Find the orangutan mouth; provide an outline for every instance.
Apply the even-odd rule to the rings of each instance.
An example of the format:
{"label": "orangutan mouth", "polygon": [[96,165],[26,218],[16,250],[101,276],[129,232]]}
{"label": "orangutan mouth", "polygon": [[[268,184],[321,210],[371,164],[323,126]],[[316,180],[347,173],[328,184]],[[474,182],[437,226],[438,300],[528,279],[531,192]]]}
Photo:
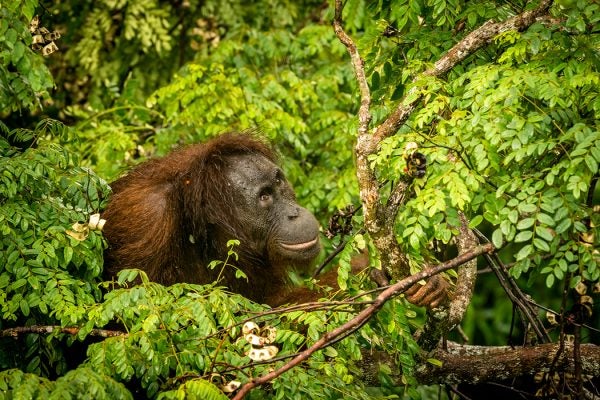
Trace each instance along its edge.
{"label": "orangutan mouth", "polygon": [[306,242],[301,243],[293,244],[280,243],[281,247],[287,250],[294,251],[301,251],[309,249],[313,247],[318,244],[318,236],[314,239]]}

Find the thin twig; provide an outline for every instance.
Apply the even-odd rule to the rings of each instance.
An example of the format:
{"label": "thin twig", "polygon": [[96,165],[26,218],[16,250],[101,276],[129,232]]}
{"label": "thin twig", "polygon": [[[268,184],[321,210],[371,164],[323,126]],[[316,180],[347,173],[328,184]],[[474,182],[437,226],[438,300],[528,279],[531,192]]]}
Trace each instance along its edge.
{"label": "thin twig", "polygon": [[[564,318],[566,311],[570,288],[571,274],[568,274],[563,284],[562,296],[561,303],[560,313],[561,317],[559,322],[560,328],[558,349],[550,364],[549,373],[545,376],[549,377],[553,376],[554,372],[559,361],[561,357],[565,351],[566,345],[566,335],[565,330],[566,322]],[[550,378],[546,378],[547,382],[551,380]]]}
{"label": "thin twig", "polygon": [[[327,257],[315,270],[313,274],[313,278],[317,278],[324,268],[340,253],[344,250],[350,239],[342,239],[340,244],[334,248],[334,249]],[[351,236],[353,237],[357,235],[365,233],[365,229],[361,228],[354,234]]]}
{"label": "thin twig", "polygon": [[[76,335],[81,331],[81,327],[64,327],[52,325],[43,326],[41,325],[32,325],[34,326],[17,327],[0,330],[0,337],[18,337],[19,335],[32,333],[45,334],[50,334],[56,332],[64,333],[72,335]],[[126,332],[121,331],[98,329],[92,329],[87,335],[93,336],[104,337],[104,338],[120,336],[128,336]]]}
{"label": "thin twig", "polygon": [[375,148],[372,144],[371,136],[369,132],[369,125],[372,119],[370,111],[371,97],[364,66],[364,62],[359,53],[356,45],[352,39],[344,30],[342,26],[342,13],[343,7],[342,0],[335,0],[335,13],[333,23],[334,30],[341,43],[346,47],[350,57],[360,94],[360,105],[358,113],[359,124],[358,129],[358,134],[355,153],[357,160],[357,176],[359,183],[361,201],[364,207],[365,221],[365,228],[370,234],[379,230],[378,223],[377,213],[380,206],[380,195],[376,177],[372,169],[369,164],[369,155],[375,152]]}
{"label": "thin twig", "polygon": [[[509,298],[517,307],[523,323],[528,322],[531,326],[539,340],[543,343],[551,342],[549,336],[542,322],[538,317],[536,313],[533,309],[528,299],[515,281],[508,273],[506,268],[495,252],[494,254],[484,255],[488,264],[496,275],[500,284]],[[479,238],[483,242],[489,243],[489,239],[475,228],[473,231]]]}
{"label": "thin twig", "polygon": [[499,282],[510,299],[517,307],[521,316],[523,323],[529,323],[539,339],[543,343],[551,342],[543,325],[535,313],[531,308],[525,296],[510,276],[509,277],[499,260],[492,256],[485,256],[486,259],[496,275]]}

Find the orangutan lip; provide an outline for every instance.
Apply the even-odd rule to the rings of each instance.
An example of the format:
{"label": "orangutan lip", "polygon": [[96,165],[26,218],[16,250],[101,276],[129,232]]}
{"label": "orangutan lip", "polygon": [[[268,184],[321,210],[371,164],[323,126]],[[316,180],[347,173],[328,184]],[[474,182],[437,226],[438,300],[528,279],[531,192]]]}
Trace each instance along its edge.
{"label": "orangutan lip", "polygon": [[281,243],[281,245],[284,249],[294,251],[299,251],[308,249],[314,246],[318,243],[318,237],[310,241],[302,243],[292,244]]}

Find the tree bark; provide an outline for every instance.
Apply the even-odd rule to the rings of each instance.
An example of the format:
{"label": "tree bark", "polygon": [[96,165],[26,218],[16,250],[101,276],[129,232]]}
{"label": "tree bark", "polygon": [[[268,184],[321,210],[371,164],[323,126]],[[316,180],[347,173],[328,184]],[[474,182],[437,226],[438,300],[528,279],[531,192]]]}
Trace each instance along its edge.
{"label": "tree bark", "polygon": [[[417,368],[416,377],[421,384],[457,384],[461,383],[474,384],[485,382],[495,382],[522,377],[532,377],[538,372],[548,372],[549,368],[559,351],[559,343],[552,343],[526,347],[516,347],[504,346],[498,347],[465,345],[449,342],[446,350],[438,348],[427,356],[442,361],[442,366],[438,367],[428,363],[424,363]],[[600,346],[592,344],[581,344],[580,348],[583,374],[595,377],[600,376]],[[573,344],[565,344],[565,348],[558,357],[554,372],[568,372],[573,373],[575,368],[573,355],[575,347]]]}

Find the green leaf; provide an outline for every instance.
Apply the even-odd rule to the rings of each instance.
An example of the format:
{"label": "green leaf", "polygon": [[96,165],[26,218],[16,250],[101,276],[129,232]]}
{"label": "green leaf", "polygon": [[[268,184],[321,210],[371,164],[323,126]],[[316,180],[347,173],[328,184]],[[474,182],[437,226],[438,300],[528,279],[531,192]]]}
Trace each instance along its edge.
{"label": "green leaf", "polygon": [[510,211],[507,216],[508,220],[513,224],[516,224],[518,220],[519,215],[517,210],[514,209]]}
{"label": "green leaf", "polygon": [[492,237],[492,242],[494,246],[498,249],[502,247],[503,243],[503,235],[501,229],[498,228],[493,232]]}
{"label": "green leaf", "polygon": [[419,237],[416,235],[414,234],[409,237],[409,243],[412,248],[416,250],[417,250],[420,248],[420,244]]}
{"label": "green leaf", "polygon": [[26,279],[22,278],[21,278],[11,284],[10,287],[11,290],[15,290],[19,288],[24,286],[27,282]]}
{"label": "green leaf", "polygon": [[538,213],[536,217],[539,222],[546,225],[551,227],[555,225],[555,223],[554,219],[550,216],[544,213]]}
{"label": "green leaf", "polygon": [[537,211],[537,207],[535,204],[527,203],[519,203],[518,207],[517,205],[518,210],[522,213],[532,213],[536,211]]}
{"label": "green leaf", "polygon": [[533,225],[535,221],[534,218],[528,218],[521,220],[517,225],[517,229],[522,230],[529,228]]}
{"label": "green leaf", "polygon": [[592,147],[590,150],[597,163],[600,163],[600,148],[598,147]]}
{"label": "green leaf", "polygon": [[521,231],[523,232],[519,232],[515,237],[514,241],[517,243],[524,242],[530,240],[533,236],[533,232],[531,231]]}
{"label": "green leaf", "polygon": [[567,230],[571,225],[571,220],[567,218],[562,221],[557,225],[555,230],[557,234],[561,234]]}
{"label": "green leaf", "polygon": [[16,42],[13,50],[11,53],[11,57],[13,64],[17,64],[18,62],[23,56],[25,49],[25,45],[21,42]]}
{"label": "green leaf", "polygon": [[25,317],[29,316],[30,310],[29,303],[24,299],[22,299],[19,304],[21,311]]}
{"label": "green leaf", "polygon": [[323,352],[327,357],[329,357],[333,358],[338,357],[339,354],[338,353],[333,347],[329,346],[325,348]]}
{"label": "green leaf", "polygon": [[374,71],[371,78],[371,90],[373,90],[374,91],[379,89],[380,87],[380,77],[379,72],[375,71]]}
{"label": "green leaf", "polygon": [[556,278],[560,280],[563,280],[564,276],[564,272],[558,267],[557,267],[553,269],[553,272]]}
{"label": "green leaf", "polygon": [[515,259],[518,261],[522,260],[528,257],[533,251],[533,246],[529,244],[524,246],[523,246],[515,256]]}
{"label": "green leaf", "polygon": [[598,170],[598,163],[591,154],[589,154],[585,156],[584,160],[590,170],[592,174],[596,174]]}
{"label": "green leaf", "polygon": [[441,360],[436,359],[432,358],[428,358],[426,361],[431,364],[438,367],[442,367],[443,363]]}
{"label": "green leaf", "polygon": [[553,240],[554,236],[552,230],[548,228],[544,227],[537,227],[535,232],[537,236],[538,236],[547,241],[550,242]]}
{"label": "green leaf", "polygon": [[555,276],[552,274],[548,274],[546,278],[546,287],[551,288],[553,285],[555,280]]}
{"label": "green leaf", "polygon": [[6,262],[7,266],[9,266],[13,264],[19,256],[19,251],[17,250],[13,250],[9,255]]}
{"label": "green leaf", "polygon": [[475,215],[477,216],[473,217],[469,223],[469,228],[472,228],[470,229],[477,227],[483,221],[483,217],[480,213],[480,215]]}
{"label": "green leaf", "polygon": [[17,41],[17,33],[13,28],[9,28],[5,34],[6,44],[11,50],[14,48],[14,45]]}
{"label": "green leaf", "polygon": [[150,314],[144,321],[142,327],[145,332],[151,332],[155,330],[158,326],[160,322],[159,316],[155,314]]}
{"label": "green leaf", "polygon": [[73,255],[73,248],[69,246],[65,246],[63,252],[64,257],[65,265],[67,265],[71,262]]}
{"label": "green leaf", "polygon": [[535,247],[543,251],[547,251],[546,252],[550,251],[550,248],[547,242],[537,237],[533,239],[533,243]]}

